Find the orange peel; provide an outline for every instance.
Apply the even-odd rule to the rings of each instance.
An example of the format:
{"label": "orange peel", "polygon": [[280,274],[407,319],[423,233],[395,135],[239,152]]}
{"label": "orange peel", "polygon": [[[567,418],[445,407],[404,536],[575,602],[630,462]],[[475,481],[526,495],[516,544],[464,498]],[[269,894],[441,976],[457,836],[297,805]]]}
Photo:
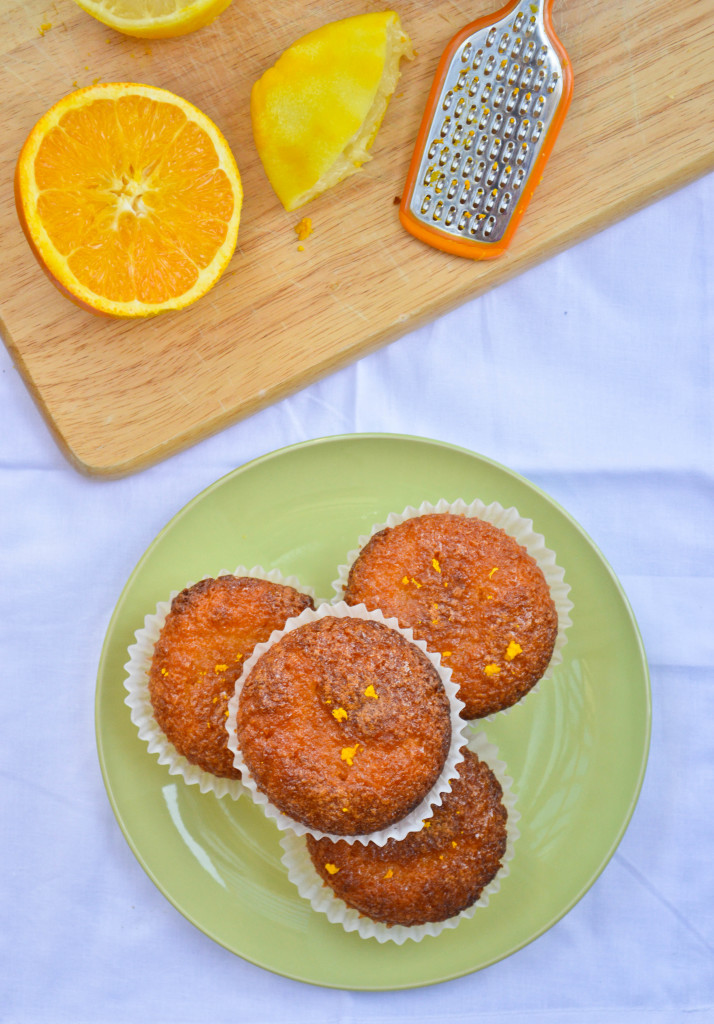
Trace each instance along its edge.
{"label": "orange peel", "polygon": [[243,193],[239,171],[226,140],[212,121],[192,104],[166,90],[139,84],[111,83],[87,87],[64,97],[37,122],[21,150],[16,167],[15,194],[19,219],[35,257],[56,286],[78,305],[95,313],[127,317],[141,317],[183,308],[205,294],[224,272],[236,247]]}

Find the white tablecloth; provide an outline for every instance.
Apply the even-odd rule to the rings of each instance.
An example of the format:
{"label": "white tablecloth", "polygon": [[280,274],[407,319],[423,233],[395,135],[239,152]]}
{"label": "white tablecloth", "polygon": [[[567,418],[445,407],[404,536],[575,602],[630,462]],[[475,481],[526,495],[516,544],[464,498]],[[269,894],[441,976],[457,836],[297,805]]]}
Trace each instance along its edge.
{"label": "white tablecloth", "polygon": [[[0,1020],[20,1024],[117,1024],[217,1022],[439,1022],[633,1024],[714,1019],[714,178],[709,176],[381,351],[148,470],[116,481],[85,479],[64,460],[5,350],[0,347],[0,485],[2,693],[0,895]],[[581,523],[618,574],[639,622],[650,663],[654,710],[650,761],[641,797],[626,835],[604,873],[571,912],[535,942],[484,971],[433,987],[396,993],[333,991],[285,979],[245,962],[208,939],[173,908],[141,870],[115,821],[102,784],[95,746],[93,697],[100,648],[114,604],[132,568],[160,528],[199,490],[253,457],[307,438],[371,431],[427,436],[469,448],[518,471],[544,489]]]}

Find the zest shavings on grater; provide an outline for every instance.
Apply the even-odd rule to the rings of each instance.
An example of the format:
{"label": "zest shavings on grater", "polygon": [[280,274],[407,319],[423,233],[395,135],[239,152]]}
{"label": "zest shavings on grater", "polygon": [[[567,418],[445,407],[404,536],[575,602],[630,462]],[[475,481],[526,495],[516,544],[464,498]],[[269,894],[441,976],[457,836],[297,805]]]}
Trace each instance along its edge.
{"label": "zest shavings on grater", "polygon": [[541,176],[572,99],[573,77],[571,63],[551,24],[552,0],[513,0],[505,7],[466,26],[451,40],[439,63],[420,128],[398,214],[405,230],[432,246],[457,255],[478,259],[494,258],[506,250]]}

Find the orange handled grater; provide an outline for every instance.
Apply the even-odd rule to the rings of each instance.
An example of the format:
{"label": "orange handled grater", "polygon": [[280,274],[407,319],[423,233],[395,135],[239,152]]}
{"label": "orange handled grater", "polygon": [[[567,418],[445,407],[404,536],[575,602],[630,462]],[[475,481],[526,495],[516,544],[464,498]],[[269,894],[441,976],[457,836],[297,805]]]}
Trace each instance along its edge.
{"label": "orange handled grater", "polygon": [[420,128],[399,210],[400,222],[412,235],[446,252],[477,259],[494,258],[505,251],[539,181],[572,99],[573,79],[571,63],[551,24],[552,0],[513,0],[505,7],[464,27],[451,41],[440,60]]}

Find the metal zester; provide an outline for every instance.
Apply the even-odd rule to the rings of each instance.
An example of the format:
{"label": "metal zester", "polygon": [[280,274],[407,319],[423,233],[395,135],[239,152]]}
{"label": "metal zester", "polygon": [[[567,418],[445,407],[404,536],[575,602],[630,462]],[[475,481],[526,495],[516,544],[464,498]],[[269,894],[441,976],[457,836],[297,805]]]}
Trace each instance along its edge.
{"label": "metal zester", "polygon": [[507,6],[464,27],[447,46],[437,69],[415,147],[399,211],[401,223],[412,234],[435,247],[461,256],[482,259],[498,256],[506,249],[539,181],[570,103],[573,87],[573,70],[564,48],[553,29],[551,18],[552,0],[512,0]]}

